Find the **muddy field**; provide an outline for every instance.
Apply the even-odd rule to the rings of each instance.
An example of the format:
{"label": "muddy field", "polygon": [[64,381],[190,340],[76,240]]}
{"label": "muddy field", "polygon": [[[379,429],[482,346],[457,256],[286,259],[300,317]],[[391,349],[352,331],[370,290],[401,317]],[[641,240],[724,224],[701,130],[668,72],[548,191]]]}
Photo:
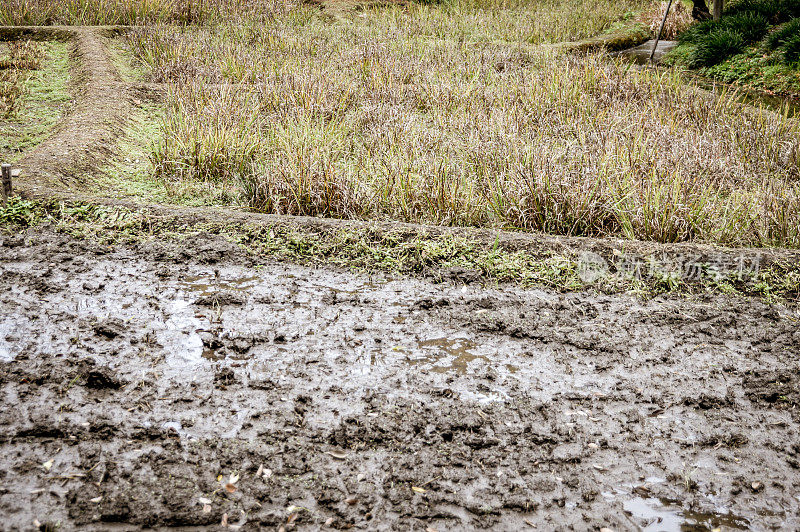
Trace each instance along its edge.
{"label": "muddy field", "polygon": [[135,249],[111,249],[43,231],[1,237],[0,383],[3,395],[0,506],[4,529],[134,529],[142,527],[309,529],[331,528],[449,530],[470,528],[612,530],[794,529],[800,526],[800,420],[798,416],[800,341],[797,310],[746,300],[653,300],[458,285],[273,263],[257,264],[227,241],[201,234],[181,243],[150,243]]}

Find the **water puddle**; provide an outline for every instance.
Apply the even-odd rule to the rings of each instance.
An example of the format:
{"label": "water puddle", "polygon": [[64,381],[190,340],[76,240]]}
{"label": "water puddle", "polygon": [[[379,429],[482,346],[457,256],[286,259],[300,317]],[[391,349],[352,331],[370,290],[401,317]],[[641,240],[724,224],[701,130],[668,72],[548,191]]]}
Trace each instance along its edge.
{"label": "water puddle", "polygon": [[653,49],[655,44],[655,40],[650,40],[640,45],[635,47],[610,54],[613,56],[617,56],[631,61],[636,64],[645,65],[650,63],[651,54],[653,54],[653,60],[657,63],[662,59],[664,55],[673,49],[678,45],[677,41],[660,40],[655,48],[654,54]]}
{"label": "water puddle", "polygon": [[[454,371],[460,374],[466,374],[470,362],[480,359],[489,362],[486,357],[474,354],[470,351],[476,348],[478,344],[466,339],[433,338],[433,339],[419,341],[418,346],[422,351],[422,355],[408,358],[409,365],[428,364],[433,364],[432,371],[442,373]],[[450,358],[449,363],[445,365],[438,364],[445,358]]]}
{"label": "water puddle", "polygon": [[726,530],[747,530],[751,526],[747,519],[728,513],[706,513],[684,510],[673,501],[667,499],[635,497],[623,503],[623,509],[637,519],[648,522],[641,530],[656,532],[682,532],[719,529]]}
{"label": "water puddle", "polygon": [[20,328],[19,325],[12,320],[4,320],[0,325],[0,362],[10,362],[14,360],[17,354],[12,352],[12,344],[6,341],[6,337],[14,332],[19,332]]}
{"label": "water puddle", "polygon": [[9,362],[14,360],[15,356],[11,352],[8,343],[2,338],[0,338],[0,362]]}
{"label": "water puddle", "polygon": [[508,395],[500,390],[493,390],[488,393],[484,393],[468,391],[462,391],[459,393],[461,400],[466,401],[474,402],[480,405],[487,405],[493,403],[504,403],[509,399]]}
{"label": "water puddle", "polygon": [[169,307],[169,317],[164,323],[164,329],[159,332],[158,337],[168,354],[166,360],[172,367],[184,367],[194,365],[202,361],[204,348],[202,340],[197,331],[201,328],[201,321],[195,315],[194,311],[189,302],[180,299],[172,302]]}

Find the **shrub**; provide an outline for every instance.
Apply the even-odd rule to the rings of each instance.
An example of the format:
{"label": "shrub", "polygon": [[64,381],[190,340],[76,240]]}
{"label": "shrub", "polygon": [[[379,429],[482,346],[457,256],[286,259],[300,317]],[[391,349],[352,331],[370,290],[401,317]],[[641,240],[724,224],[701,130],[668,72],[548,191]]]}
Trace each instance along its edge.
{"label": "shrub", "polygon": [[797,34],[787,40],[783,46],[783,56],[786,63],[790,65],[796,65],[800,64],[800,34]]}
{"label": "shrub", "polygon": [[737,2],[733,2],[729,4],[725,11],[725,15],[733,15],[750,11],[762,15],[770,21],[774,23],[784,22],[793,18],[800,16],[800,0],[742,0]]}
{"label": "shrub", "polygon": [[800,34],[800,18],[795,18],[767,36],[766,43],[768,50],[775,50],[783,47],[783,45],[793,37]]}
{"label": "shrub", "polygon": [[683,44],[690,43],[696,43],[706,37],[710,32],[719,27],[717,22],[711,20],[707,20],[696,23],[687,30],[678,36],[678,41]]}
{"label": "shrub", "polygon": [[778,13],[776,18],[781,22],[789,20],[793,18],[800,17],[800,0],[784,0],[778,4],[780,4],[780,9]]}
{"label": "shrub", "polygon": [[696,47],[689,59],[690,66],[695,67],[712,66],[721,62],[733,55],[740,53],[745,48],[745,41],[741,34],[728,29],[717,29],[710,32],[707,36],[697,43]]}
{"label": "shrub", "polygon": [[721,22],[721,27],[741,35],[746,44],[752,43],[761,40],[768,32],[770,25],[766,17],[754,11],[745,11],[731,16],[725,17]]}

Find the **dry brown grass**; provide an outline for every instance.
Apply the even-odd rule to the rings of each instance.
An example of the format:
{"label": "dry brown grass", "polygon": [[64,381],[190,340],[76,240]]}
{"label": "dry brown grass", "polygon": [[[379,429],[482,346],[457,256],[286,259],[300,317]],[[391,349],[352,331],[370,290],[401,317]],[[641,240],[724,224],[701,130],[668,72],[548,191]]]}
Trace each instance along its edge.
{"label": "dry brown grass", "polygon": [[[665,40],[672,40],[676,39],[678,35],[687,29],[694,21],[691,15],[691,7],[687,7],[682,0],[674,0],[664,26],[661,38]],[[649,8],[642,13],[640,20],[646,24],[652,31],[654,35],[658,32],[662,22],[664,13],[667,8],[667,2],[652,3]]]}
{"label": "dry brown grass", "polygon": [[254,17],[261,13],[270,13],[276,3],[282,4],[284,0],[249,0],[242,2],[235,0],[3,0],[0,4],[0,25],[50,25],[54,24],[77,25],[128,25],[162,23],[194,24],[211,23],[237,18],[241,13],[247,13],[249,17]]}
{"label": "dry brown grass", "polygon": [[15,111],[19,101],[25,90],[25,82],[29,76],[29,72],[40,68],[44,53],[40,44],[28,41],[13,41],[9,42],[0,42],[0,118],[9,118]]}
{"label": "dry brown grass", "polygon": [[352,17],[353,23],[332,22],[314,10],[300,8],[278,13],[270,25],[180,31],[167,27],[137,31],[128,38],[132,51],[149,66],[153,80],[173,83],[162,140],[152,155],[159,176],[171,185],[202,180],[264,212],[450,224],[512,227],[572,235],[612,235],[668,242],[694,240],[740,245],[800,245],[800,153],[797,121],[737,103],[733,94],[712,95],[684,84],[677,72],[638,71],[600,55],[561,55],[551,50],[519,49],[494,43],[434,38],[419,30],[419,14],[399,9],[368,11]]}
{"label": "dry brown grass", "polygon": [[[703,241],[739,245],[800,246],[800,127],[795,119],[739,104],[734,94],[713,95],[685,84],[676,71],[639,71],[600,55],[565,55],[533,43],[573,40],[597,33],[635,15],[637,0],[586,4],[587,0],[550,0],[533,3],[516,0],[448,0],[438,4],[413,4],[340,13],[334,17],[313,7],[280,2],[254,4],[205,20],[207,26],[156,25],[137,29],[125,38],[128,48],[152,81],[169,83],[168,108],[151,155],[156,175],[171,192],[195,184],[264,212],[528,229],[568,235],[619,236],[668,242]],[[134,0],[104,0],[95,22],[109,23]],[[139,13],[156,13],[165,0],[136,3]],[[174,20],[176,9],[157,16],[153,20]],[[144,20],[151,15],[128,14],[127,20]],[[66,20],[87,22],[73,14]]]}

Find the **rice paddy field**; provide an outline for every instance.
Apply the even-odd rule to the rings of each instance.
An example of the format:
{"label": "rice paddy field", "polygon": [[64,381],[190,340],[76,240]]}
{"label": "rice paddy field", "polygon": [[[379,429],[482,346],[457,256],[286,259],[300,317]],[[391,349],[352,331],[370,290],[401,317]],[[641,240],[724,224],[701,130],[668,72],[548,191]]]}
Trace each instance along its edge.
{"label": "rice paddy field", "polygon": [[450,0],[440,2],[312,3],[268,2],[228,5],[212,2],[80,2],[11,1],[0,10],[0,24],[134,24],[113,45],[137,82],[161,85],[166,95],[157,109],[148,109],[139,135],[149,141],[138,148],[143,162],[133,174],[170,201],[236,205],[267,213],[520,229],[561,235],[612,236],[661,242],[697,241],[729,245],[797,247],[800,243],[800,125],[784,111],[743,104],[733,88],[712,93],[691,85],[677,69],[638,69],[601,52],[573,53],[560,43],[575,41],[633,23],[650,4],[637,0],[623,2]]}
{"label": "rice paddy field", "polygon": [[[308,0],[303,2],[210,0],[3,0],[0,4],[0,160],[13,163],[13,191],[0,209],[0,530],[40,530],[464,530],[711,531],[800,529],[800,124],[791,106],[762,103],[736,88],[689,75],[679,63],[639,66],[610,52],[648,38],[665,7],[649,0]],[[682,3],[667,24],[669,38],[686,34],[691,6]],[[788,26],[783,22],[758,38],[781,42]]]}

